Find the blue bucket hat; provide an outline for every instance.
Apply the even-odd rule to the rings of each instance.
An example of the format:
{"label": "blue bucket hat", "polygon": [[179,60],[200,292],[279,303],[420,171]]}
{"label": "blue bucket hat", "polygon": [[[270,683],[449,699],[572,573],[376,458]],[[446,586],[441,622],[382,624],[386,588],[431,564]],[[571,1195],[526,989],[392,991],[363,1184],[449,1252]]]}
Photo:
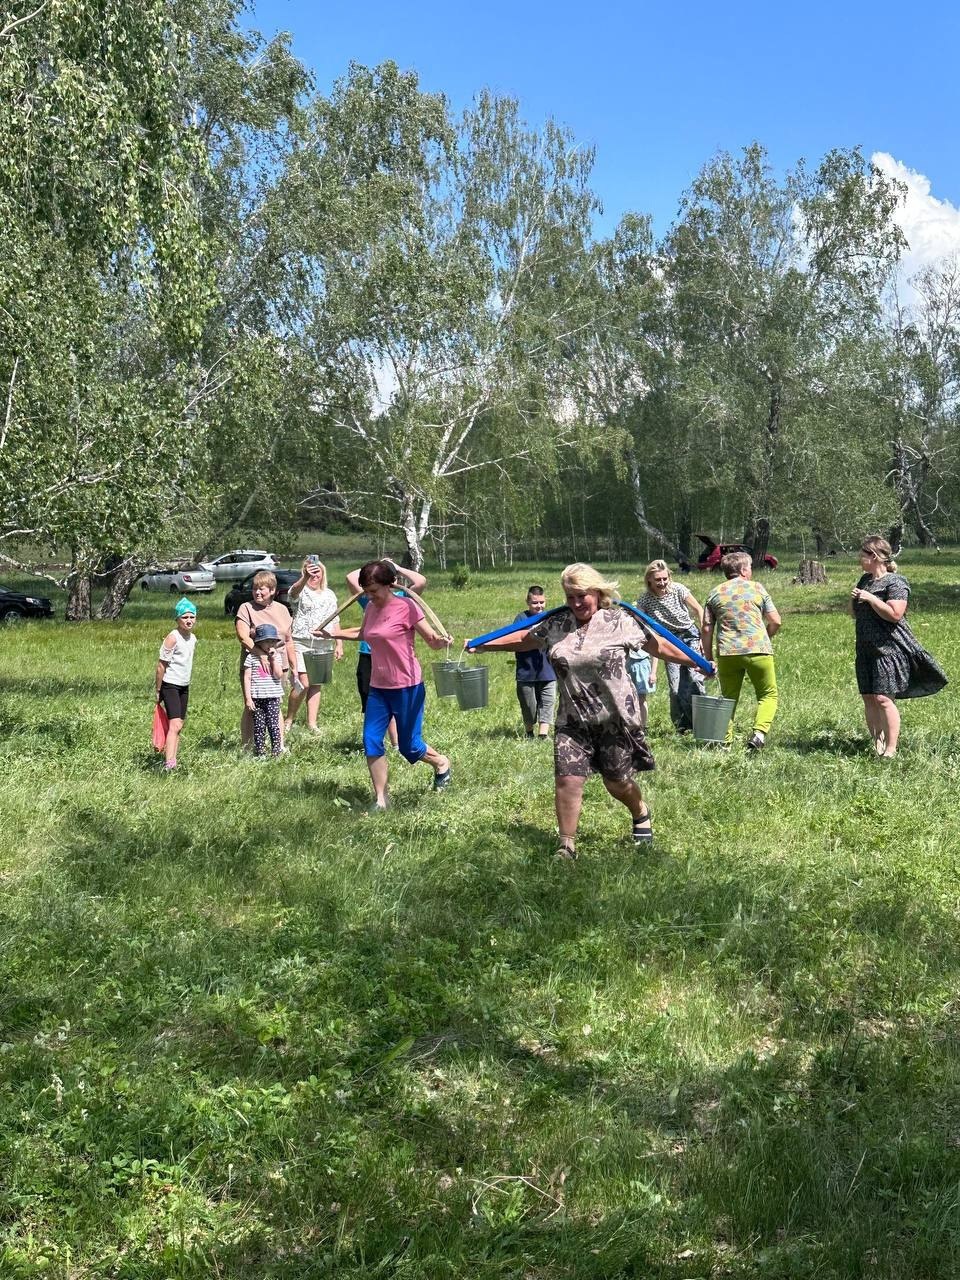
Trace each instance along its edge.
{"label": "blue bucket hat", "polygon": [[175,615],[178,619],[185,614],[190,613],[197,616],[197,606],[186,597],[182,597],[175,605]]}
{"label": "blue bucket hat", "polygon": [[265,623],[257,626],[254,631],[253,636],[254,643],[258,644],[268,640],[279,640],[280,636],[275,625]]}

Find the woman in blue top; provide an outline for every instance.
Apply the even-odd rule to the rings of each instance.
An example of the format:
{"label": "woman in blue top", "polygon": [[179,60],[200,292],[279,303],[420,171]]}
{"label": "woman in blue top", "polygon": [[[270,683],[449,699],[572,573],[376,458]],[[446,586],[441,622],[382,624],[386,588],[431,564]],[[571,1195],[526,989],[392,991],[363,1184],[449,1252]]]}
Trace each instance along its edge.
{"label": "woman in blue top", "polygon": [[[356,678],[362,709],[365,714],[370,689],[372,664],[370,646],[362,639],[359,643],[359,651]],[[410,568],[402,568],[385,556],[382,562],[393,567],[401,587],[405,584],[418,594],[422,594],[427,586],[427,578]],[[362,591],[359,579],[360,568],[347,574],[346,581],[351,593],[355,594]],[[395,720],[391,717],[388,727],[388,736],[393,747],[398,749],[398,734]],[[361,594],[358,601],[361,608],[365,609],[368,603],[368,596]],[[406,594],[402,589],[394,593],[403,597]]]}
{"label": "woman in blue top", "polygon": [[[545,652],[539,649],[516,654],[516,670],[517,694],[527,738],[548,739],[550,726],[553,722],[556,693],[556,675]],[[536,584],[529,587],[526,599],[526,610],[516,616],[515,622],[525,621],[544,612],[546,603],[544,588]]]}

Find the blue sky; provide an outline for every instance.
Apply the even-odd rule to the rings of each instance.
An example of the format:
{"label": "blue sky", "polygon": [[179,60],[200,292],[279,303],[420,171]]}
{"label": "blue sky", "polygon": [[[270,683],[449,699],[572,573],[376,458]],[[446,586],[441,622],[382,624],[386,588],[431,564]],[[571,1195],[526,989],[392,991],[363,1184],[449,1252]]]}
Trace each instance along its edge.
{"label": "blue sky", "polygon": [[419,73],[424,88],[445,93],[460,108],[483,86],[519,97],[524,115],[532,125],[551,115],[597,152],[593,184],[605,207],[597,231],[609,232],[621,214],[631,209],[652,214],[657,231],[667,230],[682,192],[711,154],[759,139],[779,168],[803,156],[813,163],[830,147],[860,144],[867,155],[884,153],[894,171],[911,182],[912,211],[906,215],[908,238],[960,248],[960,151],[956,145],[960,112],[960,6],[940,0],[913,5],[815,0],[801,7],[744,2],[668,4],[614,0],[592,5],[537,0],[472,4],[431,0],[360,0],[351,4],[319,5],[308,0],[256,0],[247,20],[266,34],[288,29],[297,55],[312,68],[322,91],[345,72],[350,59],[372,65],[389,58]]}

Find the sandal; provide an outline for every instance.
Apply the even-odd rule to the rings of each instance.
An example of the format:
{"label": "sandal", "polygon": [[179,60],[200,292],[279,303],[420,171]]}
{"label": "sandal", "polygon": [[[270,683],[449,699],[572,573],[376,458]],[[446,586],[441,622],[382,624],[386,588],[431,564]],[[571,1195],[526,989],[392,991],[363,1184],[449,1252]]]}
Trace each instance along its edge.
{"label": "sandal", "polygon": [[561,837],[559,841],[553,857],[555,861],[564,861],[575,862],[578,858],[578,854],[572,841],[568,838]]}
{"label": "sandal", "polygon": [[435,772],[433,784],[433,790],[438,791],[443,790],[449,786],[452,778],[452,767],[448,764],[447,768],[442,771]]}
{"label": "sandal", "polygon": [[639,819],[634,819],[632,825],[632,838],[635,846],[648,845],[653,843],[652,815],[648,806],[645,812]]}

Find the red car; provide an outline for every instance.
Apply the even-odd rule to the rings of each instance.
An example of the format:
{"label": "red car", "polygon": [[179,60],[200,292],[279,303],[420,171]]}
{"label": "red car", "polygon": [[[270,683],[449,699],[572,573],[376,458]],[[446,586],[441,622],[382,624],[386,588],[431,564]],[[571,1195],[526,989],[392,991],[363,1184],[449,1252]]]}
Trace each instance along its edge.
{"label": "red car", "polygon": [[[714,571],[719,569],[721,558],[728,553],[737,552],[745,552],[752,555],[751,549],[744,544],[738,543],[718,543],[711,537],[703,533],[693,535],[700,540],[703,545],[703,549],[695,565],[682,566],[694,568],[699,571]],[[764,555],[764,567],[774,570],[778,567],[778,559],[769,553]]]}

